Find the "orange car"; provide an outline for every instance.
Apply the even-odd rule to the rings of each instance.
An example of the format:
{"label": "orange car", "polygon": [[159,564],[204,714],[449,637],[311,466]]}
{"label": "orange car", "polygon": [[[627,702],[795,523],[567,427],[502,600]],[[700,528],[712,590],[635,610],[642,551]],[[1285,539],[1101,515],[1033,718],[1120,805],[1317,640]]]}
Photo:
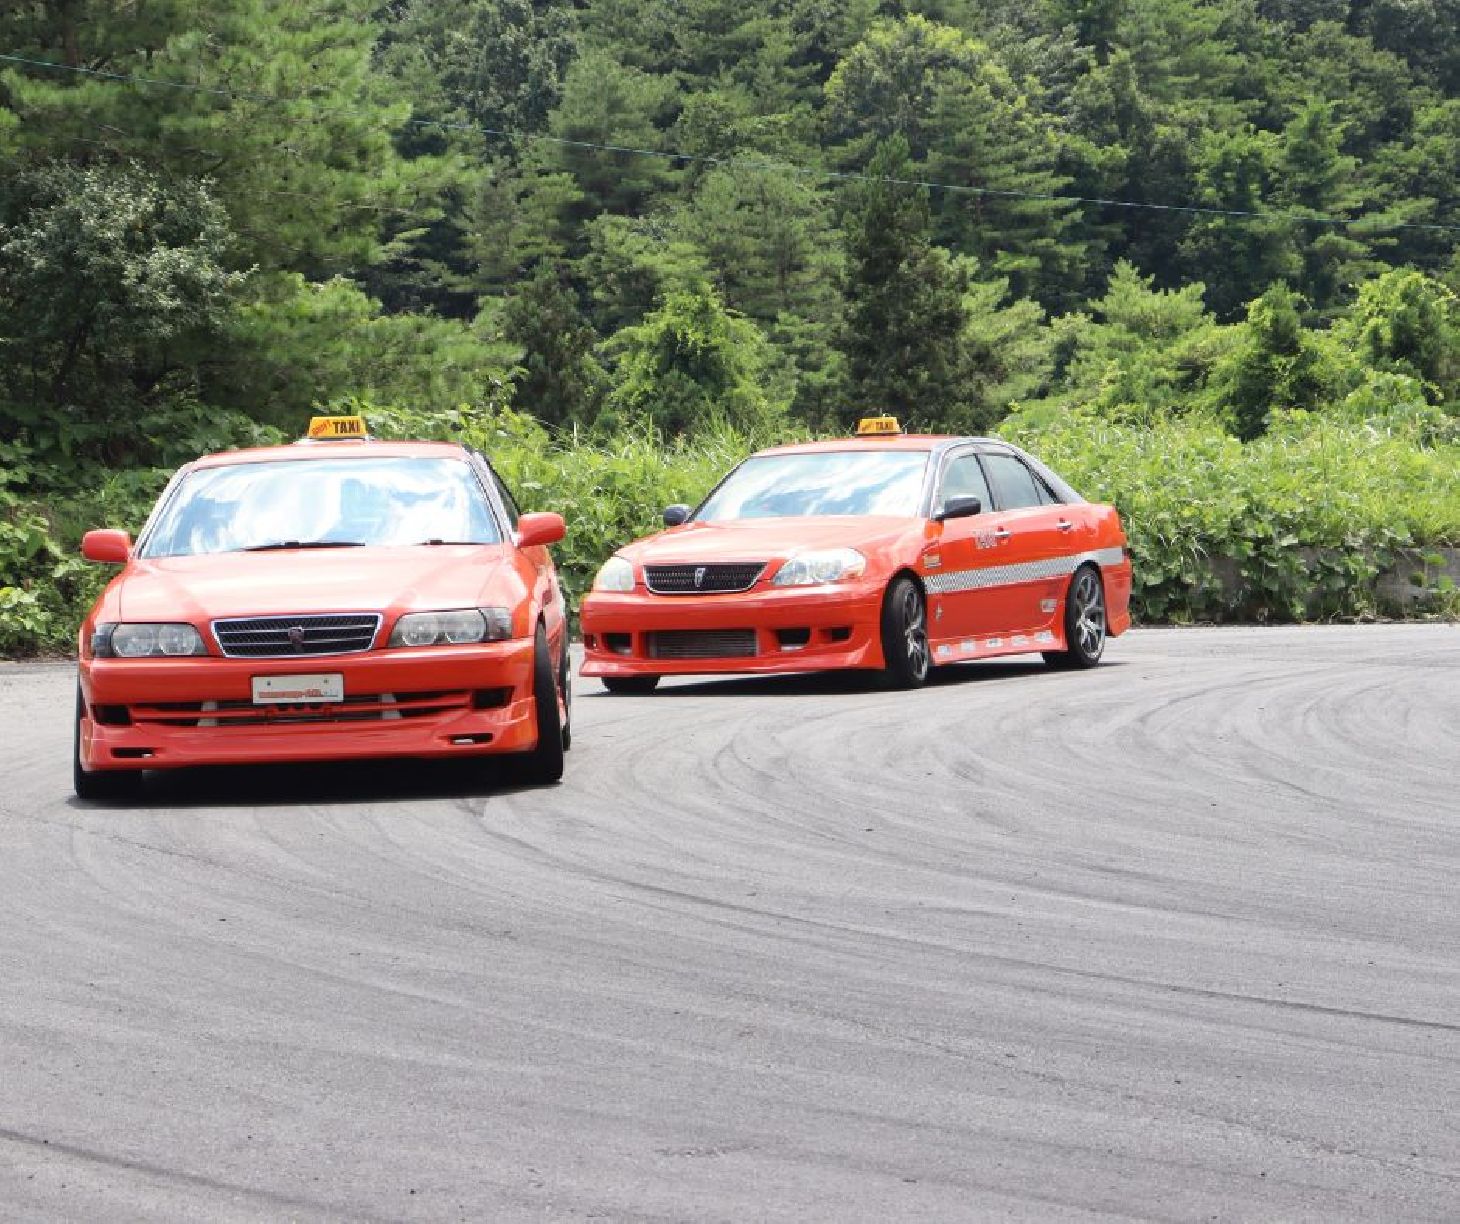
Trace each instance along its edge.
{"label": "orange car", "polygon": [[1044,465],[1009,443],[984,438],[902,435],[891,417],[863,420],[855,438],[773,448],[749,457],[724,478],[697,509],[671,505],[663,515],[669,529],[623,548],[602,567],[580,613],[586,655],[581,674],[600,677],[610,692],[645,693],[665,674],[769,673],[841,668],[881,669],[894,687],[921,686],[935,664],[1037,651],[1056,666],[1091,667],[1100,661],[1107,638],[1128,629],[1132,573],[1125,535],[1114,507],[1088,503]]}
{"label": "orange car", "polygon": [[80,628],[73,785],[82,798],[123,798],[135,789],[144,770],[211,764],[514,753],[530,781],[557,780],[569,738],[567,623],[559,583],[546,546],[564,537],[564,521],[556,514],[521,514],[485,456],[453,443],[371,441],[358,418],[317,418],[306,443],[209,455],[183,467],[165,489],[134,545],[122,530],[91,531],[81,546],[88,560],[123,564]]}

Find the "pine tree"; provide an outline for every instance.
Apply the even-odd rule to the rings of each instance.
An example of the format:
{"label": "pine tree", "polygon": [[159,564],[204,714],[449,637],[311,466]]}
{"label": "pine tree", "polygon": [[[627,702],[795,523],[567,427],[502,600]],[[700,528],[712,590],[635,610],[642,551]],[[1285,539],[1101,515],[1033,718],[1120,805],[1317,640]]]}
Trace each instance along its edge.
{"label": "pine tree", "polygon": [[852,386],[858,402],[853,412],[888,411],[930,427],[958,418],[962,403],[965,274],[942,249],[932,246],[930,210],[926,190],[885,180],[906,179],[909,174],[908,142],[896,134],[880,145],[868,168],[868,180],[849,188],[845,230],[847,255],[847,320],[844,344]]}

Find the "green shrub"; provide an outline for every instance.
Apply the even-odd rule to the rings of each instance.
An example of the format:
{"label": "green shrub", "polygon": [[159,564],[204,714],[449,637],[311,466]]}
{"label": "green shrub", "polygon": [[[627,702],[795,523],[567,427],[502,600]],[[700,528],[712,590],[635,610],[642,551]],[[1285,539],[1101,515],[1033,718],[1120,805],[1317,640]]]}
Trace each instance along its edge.
{"label": "green shrub", "polygon": [[1424,445],[1412,429],[1382,430],[1369,423],[1334,421],[1299,413],[1278,414],[1267,436],[1244,445],[1215,424],[1197,419],[1155,422],[1143,428],[1110,424],[1089,414],[1072,413],[1060,419],[1011,417],[1000,432],[1039,455],[1092,500],[1112,501],[1122,512],[1135,561],[1134,603],[1138,616],[1150,621],[1230,619],[1280,620],[1369,615],[1376,611],[1373,580],[1399,547],[1460,544],[1460,445]]}

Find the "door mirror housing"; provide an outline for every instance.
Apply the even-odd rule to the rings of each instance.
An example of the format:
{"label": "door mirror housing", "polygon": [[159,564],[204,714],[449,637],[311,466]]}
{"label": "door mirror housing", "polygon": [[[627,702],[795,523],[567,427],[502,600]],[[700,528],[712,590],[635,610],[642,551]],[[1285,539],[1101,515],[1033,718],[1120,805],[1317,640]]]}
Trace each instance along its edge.
{"label": "door mirror housing", "polygon": [[132,541],[130,535],[125,531],[113,529],[99,529],[86,532],[81,541],[81,553],[86,560],[105,563],[124,564],[130,559],[132,551]]}
{"label": "door mirror housing", "polygon": [[681,525],[688,520],[692,510],[690,506],[683,504],[673,504],[666,507],[663,512],[663,522],[666,527],[675,527]]}
{"label": "door mirror housing", "polygon": [[563,540],[566,534],[566,526],[564,518],[559,514],[552,512],[522,514],[518,522],[515,540],[518,548],[548,545]]}
{"label": "door mirror housing", "polygon": [[983,512],[983,506],[981,500],[975,496],[954,496],[946,500],[942,507],[934,517],[936,521],[975,516]]}

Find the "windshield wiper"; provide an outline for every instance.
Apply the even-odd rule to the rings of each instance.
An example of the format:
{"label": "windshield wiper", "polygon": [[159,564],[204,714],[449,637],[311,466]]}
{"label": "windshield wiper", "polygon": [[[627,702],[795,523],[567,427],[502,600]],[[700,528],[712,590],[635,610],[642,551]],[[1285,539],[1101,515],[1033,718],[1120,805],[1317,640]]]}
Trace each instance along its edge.
{"label": "windshield wiper", "polygon": [[242,551],[262,551],[333,548],[364,547],[363,542],[357,541],[323,540],[304,541],[294,540],[285,540],[246,547]]}
{"label": "windshield wiper", "polygon": [[462,540],[456,540],[441,538],[431,538],[423,540],[416,541],[413,546],[449,546],[476,545],[481,543],[480,541]]}

